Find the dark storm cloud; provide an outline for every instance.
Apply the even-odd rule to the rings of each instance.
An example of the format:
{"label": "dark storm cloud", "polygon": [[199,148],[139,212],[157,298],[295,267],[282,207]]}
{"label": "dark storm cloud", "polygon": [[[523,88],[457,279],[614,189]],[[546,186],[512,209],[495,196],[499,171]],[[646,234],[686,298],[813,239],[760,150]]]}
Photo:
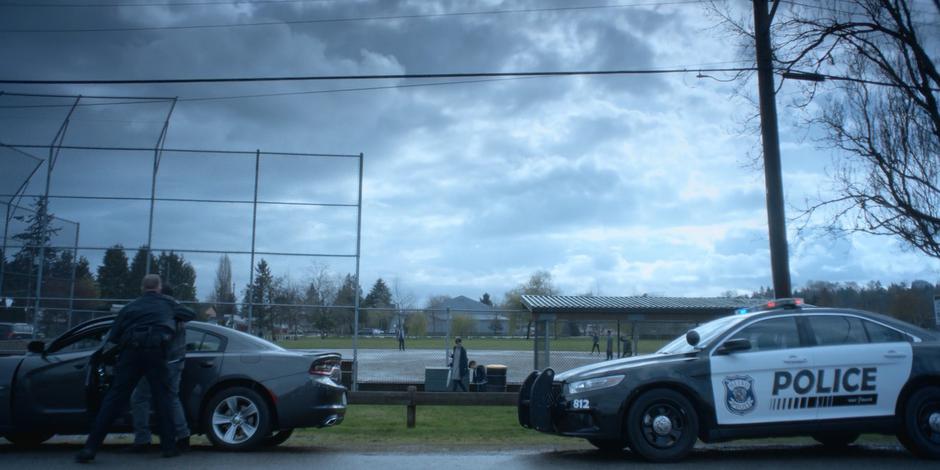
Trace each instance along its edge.
{"label": "dark storm cloud", "polygon": [[[536,78],[429,87],[207,101],[188,99],[427,83],[429,79],[265,84],[8,88],[43,92],[180,97],[170,123],[166,147],[235,150],[365,154],[362,281],[398,276],[419,295],[485,290],[497,297],[536,269],[550,269],[564,290],[581,292],[599,287],[612,295],[648,292],[709,295],[768,284],[766,245],[762,238],[763,188],[737,164],[754,139],[729,139],[718,124],[743,111],[727,101],[727,85],[697,82],[691,77],[633,76]],[[676,6],[427,18],[212,29],[69,34],[0,34],[0,76],[22,78],[137,78],[655,68],[728,59],[726,51],[706,41],[698,8]],[[371,1],[60,9],[3,7],[0,29],[164,26],[447,13],[465,11],[572,6],[566,1]],[[252,205],[157,202],[154,248],[248,250]],[[355,210],[263,205],[258,211],[257,249],[284,252],[349,252],[354,249]],[[258,198],[273,201],[355,203],[358,161],[262,156]],[[157,197],[251,200],[254,190],[254,156],[215,156],[165,152],[157,179]],[[152,152],[113,154],[65,150],[53,176],[54,194],[149,196]],[[154,146],[168,106],[161,104],[79,108],[66,136],[66,144]],[[52,212],[81,222],[82,245],[137,247],[146,241],[148,202],[118,203],[53,199]],[[0,141],[50,143],[67,108],[0,108]],[[350,260],[267,256],[276,274],[302,280],[316,262],[326,262],[336,274],[354,271]],[[794,251],[799,276],[842,276],[838,257],[824,259],[810,249]],[[219,254],[185,254],[198,270],[200,298],[208,295]],[[232,259],[239,291],[247,280],[249,257],[237,254]],[[0,104],[68,103],[63,99],[5,97]],[[34,178],[30,192],[40,192],[42,178]],[[801,153],[794,166],[812,160],[812,155]]]}

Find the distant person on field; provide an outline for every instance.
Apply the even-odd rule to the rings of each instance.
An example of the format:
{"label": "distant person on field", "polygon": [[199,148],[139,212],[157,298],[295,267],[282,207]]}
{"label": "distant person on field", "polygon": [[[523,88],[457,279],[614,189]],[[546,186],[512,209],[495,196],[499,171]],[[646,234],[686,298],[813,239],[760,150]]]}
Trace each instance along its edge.
{"label": "distant person on field", "polygon": [[467,353],[462,344],[461,338],[457,337],[453,349],[451,356],[450,370],[451,384],[451,391],[457,391],[458,387],[466,392],[467,388],[464,382],[465,378],[469,375]]}
{"label": "distant person on field", "polygon": [[613,338],[611,335],[611,330],[607,330],[606,337],[606,360],[610,360],[613,359]]}
{"label": "distant person on field", "polygon": [[592,339],[593,343],[592,346],[591,355],[593,355],[595,351],[596,351],[598,355],[600,354],[599,341],[599,337],[596,331],[596,330],[592,332]]}
{"label": "distant person on field", "polygon": [[624,335],[620,339],[622,344],[622,348],[621,352],[620,357],[627,357],[632,356],[632,342],[629,337]]}
{"label": "distant person on field", "polygon": [[486,370],[485,366],[481,364],[479,365],[474,361],[471,360],[469,363],[469,367],[471,376],[471,383],[476,385],[476,391],[482,391],[487,382],[486,377]]}
{"label": "distant person on field", "polygon": [[397,331],[398,346],[400,351],[404,351],[405,349],[405,334],[403,325],[399,325],[398,332]]}

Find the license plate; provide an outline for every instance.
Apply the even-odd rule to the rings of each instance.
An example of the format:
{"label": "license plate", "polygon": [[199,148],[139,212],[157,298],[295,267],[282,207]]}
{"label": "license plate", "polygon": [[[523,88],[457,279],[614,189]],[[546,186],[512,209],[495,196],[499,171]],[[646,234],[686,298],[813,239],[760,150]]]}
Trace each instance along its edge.
{"label": "license plate", "polygon": [[344,392],[342,395],[342,405],[346,406],[348,403],[347,394]]}

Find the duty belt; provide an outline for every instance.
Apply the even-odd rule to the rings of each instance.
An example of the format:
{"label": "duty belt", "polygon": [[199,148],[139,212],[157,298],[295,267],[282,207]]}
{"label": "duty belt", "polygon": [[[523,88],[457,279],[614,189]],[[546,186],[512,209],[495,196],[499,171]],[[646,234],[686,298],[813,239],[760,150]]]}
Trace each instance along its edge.
{"label": "duty belt", "polygon": [[128,340],[126,343],[128,347],[138,349],[156,349],[165,347],[172,338],[172,333],[167,329],[163,327],[153,326],[139,326],[130,330],[128,334]]}

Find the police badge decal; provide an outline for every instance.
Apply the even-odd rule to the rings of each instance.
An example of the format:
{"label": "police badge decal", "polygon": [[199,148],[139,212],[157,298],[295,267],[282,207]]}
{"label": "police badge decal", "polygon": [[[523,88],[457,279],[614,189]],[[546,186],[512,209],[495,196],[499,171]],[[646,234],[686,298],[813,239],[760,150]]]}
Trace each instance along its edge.
{"label": "police badge decal", "polygon": [[726,391],[726,406],[729,411],[734,414],[741,415],[747,414],[753,410],[756,404],[756,399],[753,387],[753,378],[745,375],[727,376],[723,381]]}

